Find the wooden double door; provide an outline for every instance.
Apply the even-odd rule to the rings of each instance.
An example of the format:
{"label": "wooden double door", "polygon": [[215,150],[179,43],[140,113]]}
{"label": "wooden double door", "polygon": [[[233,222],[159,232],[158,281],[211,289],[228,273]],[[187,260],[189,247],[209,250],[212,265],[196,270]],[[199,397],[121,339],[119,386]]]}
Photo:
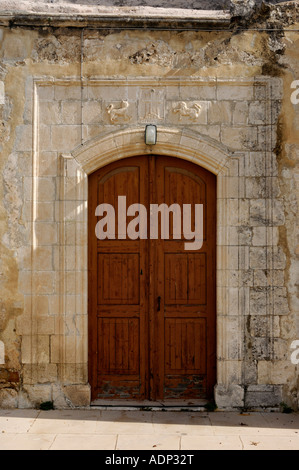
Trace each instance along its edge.
{"label": "wooden double door", "polygon": [[[89,378],[92,390],[92,400],[101,399],[166,400],[198,400],[212,398],[216,374],[215,327],[216,271],[215,267],[216,237],[216,177],[208,171],[189,162],[175,158],[156,156],[140,156],[117,161],[93,173],[89,178]],[[195,209],[195,204],[203,204],[203,243],[200,250],[190,249],[191,237],[183,228],[183,204]],[[174,230],[174,212],[169,211],[169,238],[165,232],[162,238],[160,215],[158,237],[154,239],[151,215],[154,205],[166,204],[168,208],[173,204],[181,206],[181,239]],[[114,208],[115,219],[113,224],[113,212],[109,212],[110,222],[104,225],[104,216],[108,216],[108,212],[95,212],[100,204],[107,204]],[[138,206],[134,206],[126,213],[131,204],[139,204],[146,208],[147,218],[137,224]],[[102,220],[102,232],[109,232],[106,239],[96,231],[97,223]],[[195,210],[190,229],[195,230]]]}

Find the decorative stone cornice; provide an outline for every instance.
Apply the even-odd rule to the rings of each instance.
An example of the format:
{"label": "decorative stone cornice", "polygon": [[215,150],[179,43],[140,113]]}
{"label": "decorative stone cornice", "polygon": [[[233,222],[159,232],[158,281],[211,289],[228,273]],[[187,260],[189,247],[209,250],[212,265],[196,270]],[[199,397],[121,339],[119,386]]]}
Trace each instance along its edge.
{"label": "decorative stone cornice", "polygon": [[78,27],[80,28],[87,27],[119,28],[123,29],[138,28],[145,29],[149,28],[154,29],[201,29],[217,27],[229,27],[231,19],[231,14],[225,10],[201,10],[174,8],[130,7],[112,7],[83,5],[61,4],[41,3],[11,0],[0,0],[0,25],[9,26],[33,26]]}

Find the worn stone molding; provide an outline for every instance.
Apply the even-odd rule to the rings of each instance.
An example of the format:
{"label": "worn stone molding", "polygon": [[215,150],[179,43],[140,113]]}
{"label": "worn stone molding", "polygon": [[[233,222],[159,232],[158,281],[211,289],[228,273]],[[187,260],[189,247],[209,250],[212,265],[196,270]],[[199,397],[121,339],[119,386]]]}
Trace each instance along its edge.
{"label": "worn stone molding", "polygon": [[228,27],[231,19],[231,14],[226,10],[194,10],[196,9],[150,7],[146,6],[138,7],[116,7],[64,4],[58,6],[54,4],[48,3],[32,3],[24,1],[7,0],[0,8],[0,24],[8,26],[13,24],[16,25],[25,25],[38,26],[42,25],[75,27],[98,26],[106,27],[139,28],[144,28],[148,27],[160,29],[163,28],[179,28],[179,27],[200,29],[207,27]]}

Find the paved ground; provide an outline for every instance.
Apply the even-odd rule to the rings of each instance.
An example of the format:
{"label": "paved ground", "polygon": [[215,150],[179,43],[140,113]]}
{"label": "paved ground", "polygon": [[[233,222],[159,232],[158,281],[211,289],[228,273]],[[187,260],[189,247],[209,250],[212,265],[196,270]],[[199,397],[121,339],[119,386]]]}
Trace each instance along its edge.
{"label": "paved ground", "polygon": [[0,410],[0,450],[97,450],[203,450],[224,449],[222,450],[280,450],[299,450],[299,413],[286,414],[276,413],[259,413],[213,412],[209,413],[200,411],[139,411],[90,409],[92,410],[53,410],[49,411],[27,410]]}

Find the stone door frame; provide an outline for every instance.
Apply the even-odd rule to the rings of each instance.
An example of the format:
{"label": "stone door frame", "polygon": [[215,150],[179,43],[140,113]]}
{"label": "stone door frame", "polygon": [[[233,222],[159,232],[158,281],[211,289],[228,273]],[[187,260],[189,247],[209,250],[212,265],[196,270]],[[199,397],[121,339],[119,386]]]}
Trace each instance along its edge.
{"label": "stone door frame", "polygon": [[[42,162],[39,148],[42,139],[47,139],[46,127],[40,126],[39,101],[39,92],[50,93],[53,86],[80,84],[77,80],[62,81],[33,80],[32,118],[33,151],[30,193],[31,213],[29,219],[31,231],[30,258],[30,270],[23,273],[22,281],[27,278],[30,322],[18,327],[22,337],[22,361],[24,365],[24,387],[29,395],[34,396],[38,387],[49,387],[49,394],[56,402],[56,406],[67,406],[69,399],[73,404],[88,406],[90,402],[90,391],[88,382],[87,291],[87,239],[88,174],[116,160],[134,156],[155,154],[185,159],[208,170],[217,176],[217,327],[217,381],[215,396],[218,407],[244,407],[244,392],[248,365],[245,352],[246,317],[249,313],[250,287],[240,276],[249,269],[249,247],[240,242],[245,193],[244,165],[250,151],[232,151],[214,139],[193,130],[192,126],[161,125],[157,122],[158,132],[157,144],[151,147],[144,143],[145,122],[134,124],[122,124],[114,130],[110,125],[92,140],[84,141],[81,133],[81,144],[76,146],[74,150],[61,152],[59,156],[55,184],[55,227],[56,231],[53,280],[55,292],[51,299],[53,315],[49,327],[43,322],[38,304],[40,294],[46,293],[38,282],[39,240],[41,236],[38,215],[40,196],[46,179],[38,174]],[[270,81],[256,82],[249,79],[240,85],[250,88],[256,84],[259,94],[264,88],[270,96]],[[229,81],[230,89],[239,84],[241,80],[224,80],[222,85],[226,88]],[[269,312],[269,341],[274,340],[271,312]],[[271,148],[265,149],[265,162],[272,158]],[[268,244],[275,246],[274,236],[267,232]],[[269,258],[267,268],[271,268],[273,260]],[[182,88],[185,82],[181,79],[177,81]],[[193,83],[201,84],[200,79]]]}
{"label": "stone door frame", "polygon": [[[231,162],[236,169],[241,155],[233,158],[224,147],[203,136],[187,130],[181,131],[169,128],[158,127],[158,143],[153,147],[148,147],[144,142],[144,126],[131,128],[127,128],[104,136],[77,148],[72,154],[65,157],[62,163],[65,173],[75,171],[79,174],[82,185],[81,191],[83,195],[87,194],[88,175],[94,171],[108,164],[123,158],[150,154],[170,156],[190,161],[210,171],[217,176],[217,210],[218,214],[217,233],[217,315],[217,384],[230,389],[229,394],[231,395],[233,387],[237,389],[236,393],[240,396],[239,383],[232,384],[229,370],[235,366],[234,361],[230,361],[230,348],[238,349],[241,356],[243,333],[243,317],[233,318],[238,325],[234,325],[235,335],[231,337],[231,324],[232,320],[229,314],[229,304],[235,300],[230,300],[230,292],[223,289],[219,276],[233,274],[237,267],[238,257],[233,247],[225,246],[225,241],[229,238],[230,226],[225,224],[228,209],[226,203],[233,190],[231,184],[236,181],[230,169]],[[87,254],[87,247],[78,261],[82,270],[86,272]],[[82,201],[85,212],[87,209],[87,202],[84,195]],[[65,241],[65,231],[61,230],[62,246]],[[84,227],[84,238],[87,236]],[[83,220],[86,221],[86,213]],[[234,407],[236,402],[234,397]]]}

